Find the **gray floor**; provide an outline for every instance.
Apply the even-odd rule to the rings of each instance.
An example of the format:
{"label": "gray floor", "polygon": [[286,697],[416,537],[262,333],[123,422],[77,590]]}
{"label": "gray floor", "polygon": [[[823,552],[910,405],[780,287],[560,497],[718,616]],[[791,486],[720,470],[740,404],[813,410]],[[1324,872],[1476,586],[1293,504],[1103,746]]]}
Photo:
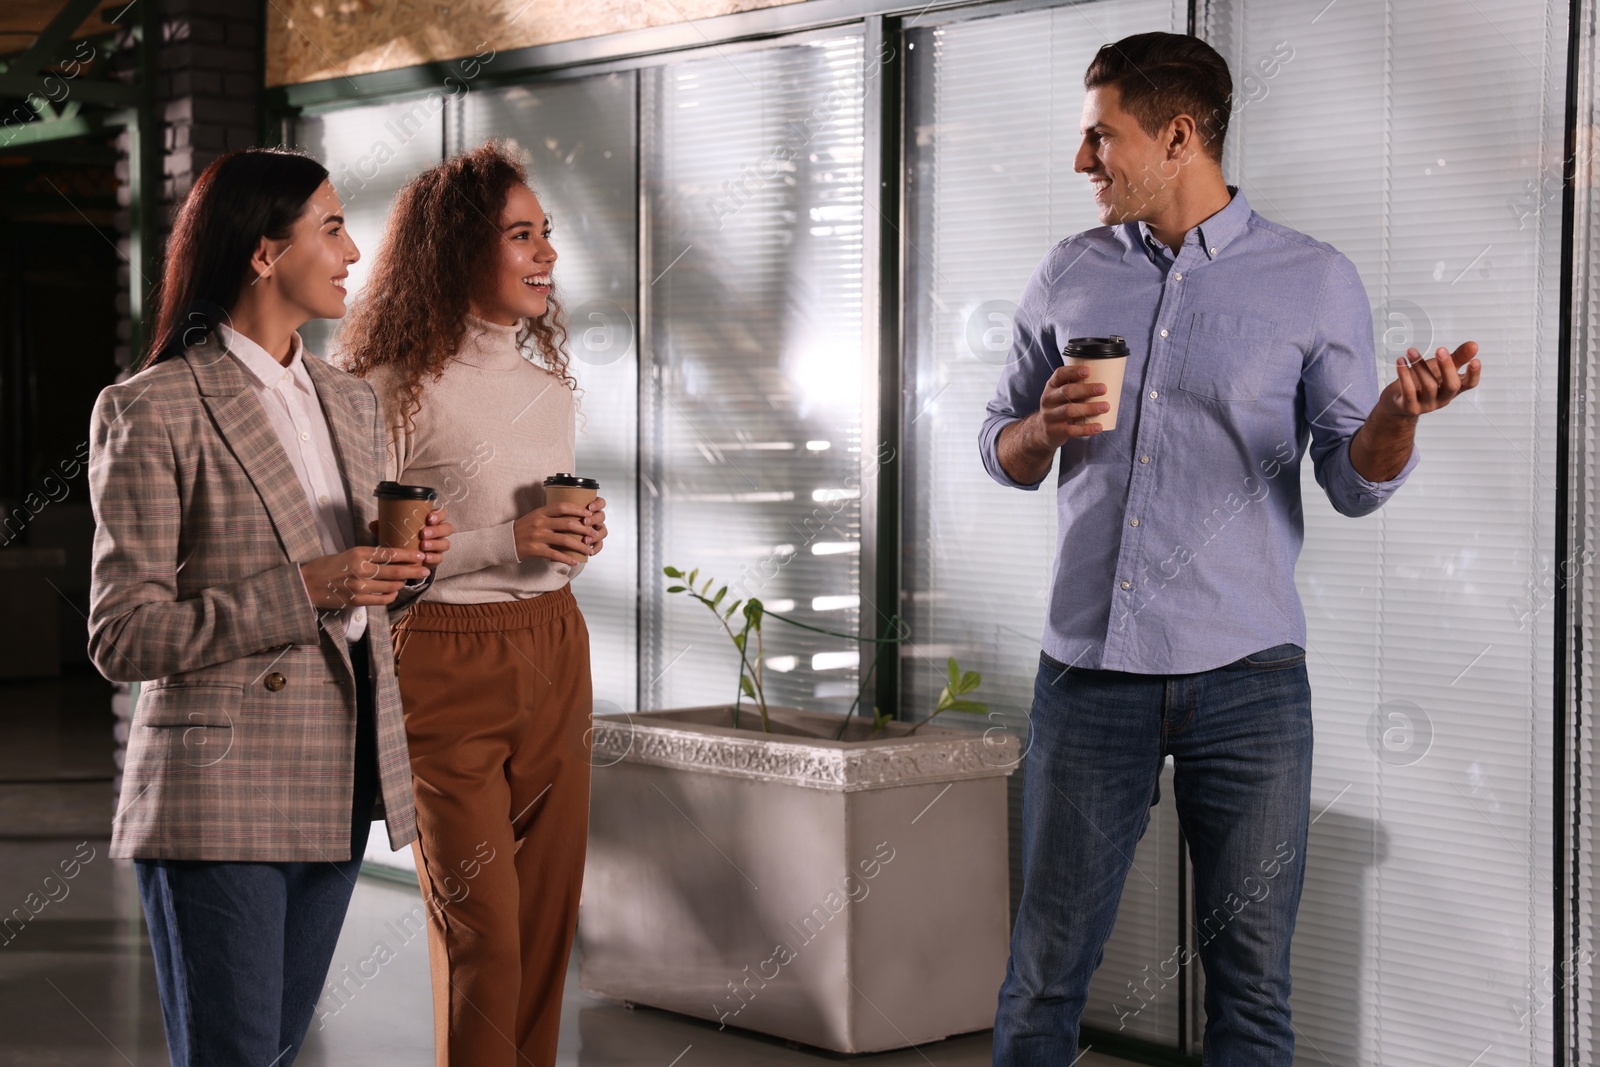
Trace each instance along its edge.
{"label": "gray floor", "polygon": [[[41,683],[0,682],[0,916],[22,905],[33,915],[25,925],[0,926],[0,1067],[134,1065],[155,1067],[168,1063],[151,960],[130,864],[108,859],[105,833],[111,811],[111,746],[107,688],[95,678]],[[299,1063],[304,1067],[425,1067],[432,1062],[432,1015],[425,936],[408,937],[397,921],[417,907],[416,890],[363,876],[358,886],[334,961],[331,978],[349,974],[342,996],[324,998]],[[840,1057],[654,1010],[602,1000],[577,989],[575,960],[564,1001],[559,1067],[629,1065],[656,1067],[767,1066],[848,1062],[894,1067],[976,1067],[990,1064],[989,1034],[976,1034],[898,1052],[860,1057]],[[1077,1062],[1083,1067],[1121,1063],[1089,1052]]]}

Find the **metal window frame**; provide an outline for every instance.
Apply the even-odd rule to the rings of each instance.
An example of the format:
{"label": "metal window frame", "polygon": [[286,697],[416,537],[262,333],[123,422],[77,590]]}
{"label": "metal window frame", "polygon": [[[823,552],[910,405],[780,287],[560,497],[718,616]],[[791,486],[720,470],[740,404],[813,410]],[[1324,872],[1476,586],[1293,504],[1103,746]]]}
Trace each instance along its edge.
{"label": "metal window frame", "polygon": [[[1584,933],[1578,857],[1569,853],[1581,835],[1579,790],[1594,788],[1586,774],[1576,733],[1586,727],[1580,682],[1585,637],[1573,615],[1573,598],[1569,595],[1566,568],[1558,567],[1553,600],[1553,734],[1552,828],[1554,920],[1551,967],[1555,981],[1551,1021],[1555,1067],[1579,1063],[1576,1024],[1583,1016],[1585,982],[1568,980],[1566,960],[1576,957]],[[1581,487],[1576,467],[1587,458],[1574,453],[1574,441],[1581,449],[1590,438],[1574,420],[1585,418],[1585,398],[1574,396],[1573,340],[1575,307],[1583,296],[1575,291],[1579,103],[1593,95],[1584,93],[1581,83],[1586,47],[1592,52],[1593,40],[1582,31],[1595,18],[1595,0],[1569,0],[1566,59],[1559,290],[1566,298],[1560,300],[1557,341],[1556,560],[1569,560],[1584,532],[1575,526],[1584,509],[1570,498],[1575,486]]]}

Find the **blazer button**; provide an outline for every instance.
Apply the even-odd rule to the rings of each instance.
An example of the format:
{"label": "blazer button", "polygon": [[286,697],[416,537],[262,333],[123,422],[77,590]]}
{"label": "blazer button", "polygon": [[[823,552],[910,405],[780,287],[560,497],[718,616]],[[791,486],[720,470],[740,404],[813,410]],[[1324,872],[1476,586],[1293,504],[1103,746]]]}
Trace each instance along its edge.
{"label": "blazer button", "polygon": [[274,672],[267,675],[264,681],[265,688],[273,692],[281,691],[286,686],[286,679],[282,673]]}

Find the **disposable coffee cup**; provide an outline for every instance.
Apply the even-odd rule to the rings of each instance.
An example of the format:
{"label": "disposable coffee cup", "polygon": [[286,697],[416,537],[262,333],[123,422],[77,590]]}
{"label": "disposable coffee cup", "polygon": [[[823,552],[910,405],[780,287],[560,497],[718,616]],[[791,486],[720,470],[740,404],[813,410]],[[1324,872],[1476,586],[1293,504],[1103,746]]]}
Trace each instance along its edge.
{"label": "disposable coffee cup", "polygon": [[578,476],[568,473],[557,473],[545,479],[543,483],[547,504],[571,503],[583,508],[596,499],[598,494],[599,484],[597,480]]}
{"label": "disposable coffee cup", "polygon": [[1098,383],[1106,385],[1106,394],[1089,399],[1088,403],[1105,402],[1110,406],[1106,413],[1088,418],[1090,423],[1099,423],[1105,432],[1116,428],[1120,396],[1129,350],[1122,336],[1112,335],[1108,337],[1070,338],[1062,354],[1065,366],[1087,366],[1090,372],[1084,383]]}
{"label": "disposable coffee cup", "polygon": [[598,497],[599,482],[594,479],[579,477],[569,473],[557,473],[546,478],[543,482],[547,504],[572,503],[584,508]]}
{"label": "disposable coffee cup", "polygon": [[381,547],[421,552],[421,533],[426,524],[428,514],[436,508],[438,498],[434,489],[426,486],[406,485],[391,481],[385,481],[378,484],[375,494],[378,499],[379,543]]}

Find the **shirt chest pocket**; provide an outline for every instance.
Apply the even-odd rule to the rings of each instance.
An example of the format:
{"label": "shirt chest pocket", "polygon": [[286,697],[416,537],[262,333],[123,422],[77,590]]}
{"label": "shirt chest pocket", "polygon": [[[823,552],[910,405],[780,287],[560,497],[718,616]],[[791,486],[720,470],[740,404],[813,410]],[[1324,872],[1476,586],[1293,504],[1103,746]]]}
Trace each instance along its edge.
{"label": "shirt chest pocket", "polygon": [[1267,318],[1248,315],[1205,312],[1195,314],[1191,324],[1178,385],[1183,392],[1223,402],[1250,402],[1259,399],[1269,383],[1292,368],[1298,378],[1298,352],[1280,325]]}

